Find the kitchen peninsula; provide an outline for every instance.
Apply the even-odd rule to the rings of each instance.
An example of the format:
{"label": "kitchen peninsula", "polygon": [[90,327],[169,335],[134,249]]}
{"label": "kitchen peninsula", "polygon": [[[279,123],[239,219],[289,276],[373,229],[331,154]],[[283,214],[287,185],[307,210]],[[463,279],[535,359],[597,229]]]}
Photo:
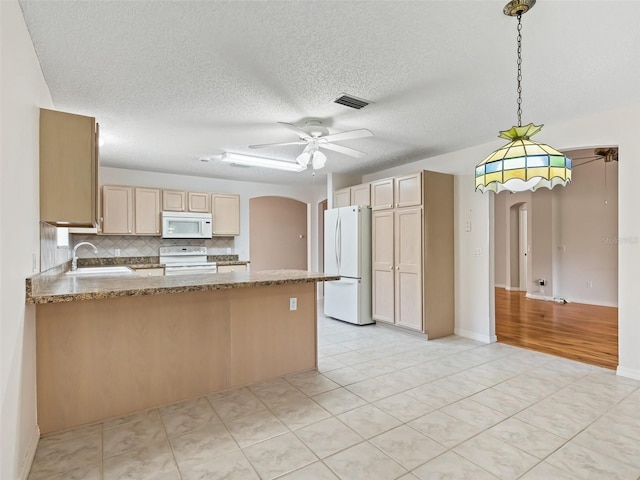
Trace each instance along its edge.
{"label": "kitchen peninsula", "polygon": [[42,434],[61,431],[112,418],[291,373],[312,369],[317,366],[317,327],[316,282],[338,279],[330,275],[294,270],[151,277],[139,276],[116,276],[78,277],[65,275],[63,271],[37,275],[27,281],[27,303],[36,304],[36,333],[38,421]]}

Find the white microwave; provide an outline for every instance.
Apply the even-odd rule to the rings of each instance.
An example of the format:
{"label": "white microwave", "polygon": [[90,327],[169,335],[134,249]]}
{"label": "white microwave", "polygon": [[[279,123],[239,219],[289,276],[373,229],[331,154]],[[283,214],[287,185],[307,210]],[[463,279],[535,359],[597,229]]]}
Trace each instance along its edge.
{"label": "white microwave", "polygon": [[162,212],[162,238],[180,238],[185,239],[212,238],[212,215],[208,213],[174,212]]}

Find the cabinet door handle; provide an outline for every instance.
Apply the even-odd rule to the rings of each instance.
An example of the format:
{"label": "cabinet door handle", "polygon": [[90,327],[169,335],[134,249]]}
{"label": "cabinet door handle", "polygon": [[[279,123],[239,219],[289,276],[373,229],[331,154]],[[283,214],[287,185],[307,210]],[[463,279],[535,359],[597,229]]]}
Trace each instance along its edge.
{"label": "cabinet door handle", "polygon": [[390,270],[393,270],[393,266],[390,266]]}
{"label": "cabinet door handle", "polygon": [[399,270],[399,266],[396,266],[395,269],[398,270]]}

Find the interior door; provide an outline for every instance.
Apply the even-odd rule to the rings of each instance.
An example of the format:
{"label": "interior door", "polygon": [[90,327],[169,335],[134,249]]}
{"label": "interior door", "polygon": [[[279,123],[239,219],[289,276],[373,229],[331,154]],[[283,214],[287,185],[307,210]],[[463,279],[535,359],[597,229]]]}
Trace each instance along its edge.
{"label": "interior door", "polygon": [[271,196],[251,198],[249,202],[250,244],[251,271],[290,269],[307,270],[307,204],[299,201],[283,197]]}

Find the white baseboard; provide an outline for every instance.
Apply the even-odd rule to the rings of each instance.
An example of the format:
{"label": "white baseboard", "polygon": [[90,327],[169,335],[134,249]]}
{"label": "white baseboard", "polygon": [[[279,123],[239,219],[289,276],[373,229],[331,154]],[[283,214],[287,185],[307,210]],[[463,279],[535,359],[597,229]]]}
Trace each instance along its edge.
{"label": "white baseboard", "polygon": [[494,335],[490,336],[481,334],[474,332],[462,329],[454,328],[454,334],[463,337],[468,338],[486,343],[494,343],[497,341],[497,337]]}
{"label": "white baseboard", "polygon": [[624,368],[625,367],[618,366],[616,372],[617,375],[629,378],[636,380],[640,380],[640,370]]}
{"label": "white baseboard", "polygon": [[567,298],[567,301],[571,303],[575,303],[591,305],[618,308],[618,304],[613,302],[600,302],[591,300],[575,298]]}
{"label": "white baseboard", "polygon": [[527,293],[524,297],[531,299],[549,301],[553,301],[553,297],[535,293]]}
{"label": "white baseboard", "polygon": [[38,425],[36,425],[31,437],[29,441],[27,449],[20,465],[18,480],[27,480],[33,462],[40,437],[40,431]]}
{"label": "white baseboard", "polygon": [[525,291],[518,287],[504,286],[505,290],[510,291]]}

